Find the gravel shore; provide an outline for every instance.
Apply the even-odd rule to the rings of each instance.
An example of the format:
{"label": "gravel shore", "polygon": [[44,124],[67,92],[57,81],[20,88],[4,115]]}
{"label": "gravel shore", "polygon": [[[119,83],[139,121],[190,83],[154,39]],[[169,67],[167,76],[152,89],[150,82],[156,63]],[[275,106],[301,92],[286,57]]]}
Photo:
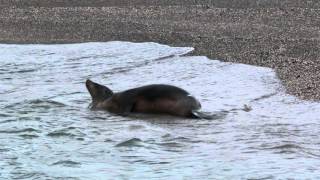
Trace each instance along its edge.
{"label": "gravel shore", "polygon": [[289,93],[308,100],[320,100],[320,1],[315,0],[192,0],[62,0],[0,0],[0,43],[61,43],[121,40],[138,42],[151,41],[177,46],[191,46],[196,48],[194,54],[207,56],[213,59],[219,59],[225,61],[243,63],[274,68]]}

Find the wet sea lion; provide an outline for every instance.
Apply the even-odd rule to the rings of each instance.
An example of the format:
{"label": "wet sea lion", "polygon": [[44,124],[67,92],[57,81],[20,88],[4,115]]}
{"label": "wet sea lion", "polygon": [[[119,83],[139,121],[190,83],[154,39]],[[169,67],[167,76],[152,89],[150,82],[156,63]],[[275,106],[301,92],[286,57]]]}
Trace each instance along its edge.
{"label": "wet sea lion", "polygon": [[88,79],[86,82],[86,86],[92,98],[91,108],[96,109],[101,109],[109,111],[109,112],[121,115],[127,115],[130,113],[158,113],[167,114],[184,117],[197,118],[197,112],[201,107],[201,105],[198,100],[197,100],[186,91],[180,88],[170,85],[160,84],[156,84],[144,86],[127,90],[120,92],[115,93],[107,87],[94,82]]}

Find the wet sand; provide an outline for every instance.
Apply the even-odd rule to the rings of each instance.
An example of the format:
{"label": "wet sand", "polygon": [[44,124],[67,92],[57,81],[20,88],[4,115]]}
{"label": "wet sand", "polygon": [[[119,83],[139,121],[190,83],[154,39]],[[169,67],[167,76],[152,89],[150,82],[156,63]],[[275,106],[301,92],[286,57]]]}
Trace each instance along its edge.
{"label": "wet sand", "polygon": [[320,100],[320,2],[313,0],[308,1],[300,0],[210,0],[177,0],[173,2],[168,0],[52,0],[0,0],[0,42],[5,43],[60,43],[119,40],[139,42],[150,41],[168,44],[174,46],[191,46],[196,48],[194,55],[205,55],[213,59],[256,65],[274,68],[286,88],[287,92],[303,99]]}

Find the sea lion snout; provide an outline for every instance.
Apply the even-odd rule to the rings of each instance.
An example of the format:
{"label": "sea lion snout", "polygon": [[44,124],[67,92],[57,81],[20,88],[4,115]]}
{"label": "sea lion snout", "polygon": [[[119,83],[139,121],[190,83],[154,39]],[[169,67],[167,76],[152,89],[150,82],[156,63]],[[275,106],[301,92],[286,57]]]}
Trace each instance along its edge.
{"label": "sea lion snout", "polygon": [[113,94],[113,92],[108,88],[107,87],[94,82],[89,79],[87,79],[86,82],[86,87],[90,94],[94,103],[97,102],[103,101],[108,98],[112,96]]}
{"label": "sea lion snout", "polygon": [[86,84],[87,89],[90,90],[88,89],[93,89],[94,87],[94,86],[93,82],[89,79],[87,79],[85,84]]}

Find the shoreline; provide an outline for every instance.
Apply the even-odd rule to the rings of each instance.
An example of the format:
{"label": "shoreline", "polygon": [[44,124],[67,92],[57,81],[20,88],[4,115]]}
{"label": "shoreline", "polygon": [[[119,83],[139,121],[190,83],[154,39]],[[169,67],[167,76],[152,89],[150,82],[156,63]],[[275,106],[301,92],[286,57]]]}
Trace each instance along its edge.
{"label": "shoreline", "polygon": [[153,1],[139,0],[130,1],[126,0],[112,1],[101,0],[81,1],[70,1],[64,4],[57,0],[16,0],[0,2],[0,43],[37,44],[95,42],[115,41],[154,42],[175,46],[195,47],[194,55],[202,55],[223,61],[248,64],[273,68],[282,82],[288,93],[306,100],[320,100],[320,18],[320,3],[316,1],[307,2],[295,0],[280,2],[276,0],[264,1],[244,0],[238,3],[233,0],[220,1],[216,0],[195,1],[187,0],[178,0],[174,2],[166,0]]}

